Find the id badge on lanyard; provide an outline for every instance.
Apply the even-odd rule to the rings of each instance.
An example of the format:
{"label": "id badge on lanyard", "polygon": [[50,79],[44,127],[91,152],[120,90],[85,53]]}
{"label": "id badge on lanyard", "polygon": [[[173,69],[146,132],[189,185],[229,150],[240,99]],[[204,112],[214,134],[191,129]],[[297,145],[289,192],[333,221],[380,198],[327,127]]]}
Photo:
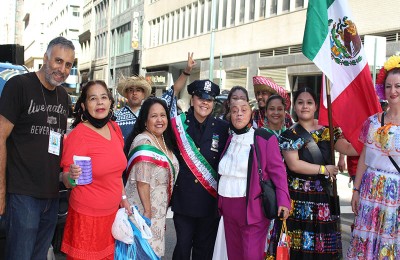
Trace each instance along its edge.
{"label": "id badge on lanyard", "polygon": [[48,151],[51,155],[52,154],[59,156],[60,155],[61,139],[61,134],[52,130],[51,129],[49,137],[49,142]]}

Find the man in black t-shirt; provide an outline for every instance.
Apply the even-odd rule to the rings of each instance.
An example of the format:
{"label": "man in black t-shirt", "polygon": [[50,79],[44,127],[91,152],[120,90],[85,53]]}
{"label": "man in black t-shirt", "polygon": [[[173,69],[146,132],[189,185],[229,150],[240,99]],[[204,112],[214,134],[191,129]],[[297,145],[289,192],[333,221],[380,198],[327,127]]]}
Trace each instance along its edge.
{"label": "man in black t-shirt", "polygon": [[0,99],[0,215],[5,215],[6,223],[6,259],[46,259],[48,249],[56,226],[58,207],[58,192],[62,138],[66,130],[68,110],[68,96],[65,90],[60,86],[68,76],[74,62],[75,54],[75,49],[72,42],[62,37],[57,37],[50,42],[43,59],[43,65],[39,71],[15,76],[6,83]]}

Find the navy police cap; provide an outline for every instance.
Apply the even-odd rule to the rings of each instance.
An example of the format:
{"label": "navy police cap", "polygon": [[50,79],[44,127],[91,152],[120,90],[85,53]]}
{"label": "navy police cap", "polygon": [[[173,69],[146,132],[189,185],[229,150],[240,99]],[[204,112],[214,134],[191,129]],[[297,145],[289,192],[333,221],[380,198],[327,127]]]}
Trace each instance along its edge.
{"label": "navy police cap", "polygon": [[196,80],[189,84],[187,89],[189,94],[191,95],[195,95],[203,99],[213,99],[220,94],[220,89],[218,85],[209,80]]}

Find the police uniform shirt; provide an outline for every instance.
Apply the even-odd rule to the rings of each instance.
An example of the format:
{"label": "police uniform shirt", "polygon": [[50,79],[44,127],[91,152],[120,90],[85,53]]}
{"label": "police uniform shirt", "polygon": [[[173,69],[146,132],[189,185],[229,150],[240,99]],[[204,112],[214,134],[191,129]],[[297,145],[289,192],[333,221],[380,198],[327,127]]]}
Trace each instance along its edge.
{"label": "police uniform shirt", "polygon": [[[171,203],[173,212],[186,215],[193,217],[204,217],[217,214],[217,199],[208,192],[197,179],[188,167],[181,155],[177,150],[176,155],[180,164],[180,171],[174,189]],[[201,125],[195,118],[192,110],[187,113],[186,122],[188,126],[186,131],[195,143],[197,148],[214,170],[218,172],[218,164],[228,137],[228,122],[209,116]],[[216,138],[218,140],[216,146]]]}

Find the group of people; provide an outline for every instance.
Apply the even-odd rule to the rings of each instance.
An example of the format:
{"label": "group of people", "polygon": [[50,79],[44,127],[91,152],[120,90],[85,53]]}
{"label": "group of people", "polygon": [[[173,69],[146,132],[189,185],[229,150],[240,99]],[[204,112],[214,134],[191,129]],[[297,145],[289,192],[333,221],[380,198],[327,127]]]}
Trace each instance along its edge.
{"label": "group of people", "polygon": [[[318,102],[313,89],[303,87],[294,92],[292,108],[296,117],[295,125],[289,113],[291,103],[288,94],[270,78],[259,76],[253,78],[254,92],[258,102],[258,110],[252,111],[247,90],[240,86],[233,87],[229,92],[224,120],[212,117],[214,99],[220,92],[219,86],[209,80],[195,80],[187,86],[191,104],[189,111],[178,114],[177,98],[196,64],[193,53],[189,53],[186,67],[174,84],[161,98],[151,97],[151,84],[141,76],[122,78],[118,85],[118,92],[127,99],[127,105],[114,113],[114,99],[103,80],[89,81],[83,88],[74,110],[73,130],[66,136],[68,105],[68,95],[61,86],[73,65],[75,54],[72,42],[62,37],[57,37],[50,42],[44,56],[44,63],[39,71],[13,77],[7,82],[0,100],[0,214],[4,215],[7,236],[6,259],[45,259],[57,221],[58,199],[58,184],[61,180],[71,191],[62,247],[69,259],[114,259],[115,242],[111,230],[117,210],[123,207],[130,216],[134,205],[150,227],[153,236],[148,241],[155,254],[160,258],[164,255],[167,207],[172,207],[177,240],[172,259],[197,260],[212,259],[219,223],[222,215],[228,259],[263,259],[268,230],[272,220],[265,218],[262,208],[260,178],[273,181],[276,190],[278,209],[276,214],[287,221],[288,234],[291,238],[290,259],[338,259],[342,257],[341,236],[338,217],[332,202],[330,181],[341,169],[331,163],[329,128],[319,124],[315,118]],[[378,75],[377,88],[379,97],[388,101],[388,111],[371,116],[364,125],[359,139],[366,145],[360,155],[354,183],[352,205],[356,216],[350,247],[346,255],[349,259],[397,259],[400,255],[398,247],[399,200],[398,133],[397,129],[400,124],[400,56],[390,58]],[[358,156],[357,152],[344,137],[339,128],[335,128],[332,136],[335,149],[343,155]],[[89,185],[77,185],[76,181],[82,176],[83,169],[74,162],[74,156],[90,156],[92,179]]]}

